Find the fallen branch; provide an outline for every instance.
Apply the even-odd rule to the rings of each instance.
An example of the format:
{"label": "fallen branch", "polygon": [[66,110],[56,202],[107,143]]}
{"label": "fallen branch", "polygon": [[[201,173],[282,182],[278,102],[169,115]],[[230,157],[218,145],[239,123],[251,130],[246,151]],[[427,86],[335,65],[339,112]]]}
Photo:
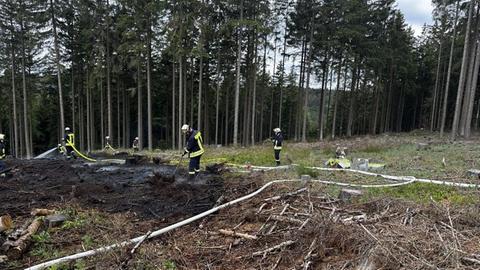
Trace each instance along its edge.
{"label": "fallen branch", "polygon": [[467,262],[480,265],[480,260],[479,260],[472,258],[468,257],[464,257],[461,259]]}
{"label": "fallen branch", "polygon": [[[275,222],[270,229],[267,234],[271,234],[273,232],[277,225],[278,220],[276,221]],[[290,205],[291,204],[286,204],[282,211],[281,210],[280,216],[283,215]]]}
{"label": "fallen branch", "polygon": [[256,236],[242,233],[238,233],[230,230],[221,229],[220,228],[219,233],[224,235],[229,236],[239,237],[251,240],[256,240],[259,238]]}
{"label": "fallen branch", "polygon": [[293,241],[289,240],[290,241],[286,241],[279,244],[270,248],[260,251],[255,252],[251,255],[253,256],[257,256],[264,255],[268,253],[282,248],[285,247],[289,246],[295,243],[297,241]]}
{"label": "fallen branch", "polygon": [[302,188],[302,189],[284,194],[280,195],[265,199],[264,201],[273,201],[280,200],[280,199],[289,197],[294,196],[303,192],[307,191],[307,188]]}
{"label": "fallen branch", "polygon": [[143,239],[138,242],[132,249],[128,254],[126,258],[123,261],[120,267],[122,269],[127,269],[128,265],[131,260],[133,256],[133,255],[140,246],[148,237],[152,232],[150,231],[144,235]]}
{"label": "fallen branch", "polygon": [[308,270],[311,263],[310,259],[313,252],[315,248],[316,240],[317,239],[314,239],[311,244],[309,248],[309,252],[307,254],[304,258],[303,263],[303,268],[304,270]]}
{"label": "fallen branch", "polygon": [[287,217],[276,215],[272,215],[271,218],[272,220],[282,222],[290,223],[294,223],[299,225],[303,225],[304,221],[298,219]]}

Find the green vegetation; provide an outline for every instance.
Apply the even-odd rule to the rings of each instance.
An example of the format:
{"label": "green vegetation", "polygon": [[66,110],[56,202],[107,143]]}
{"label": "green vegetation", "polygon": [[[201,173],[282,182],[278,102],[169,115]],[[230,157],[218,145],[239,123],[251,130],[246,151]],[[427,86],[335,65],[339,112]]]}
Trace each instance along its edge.
{"label": "green vegetation", "polygon": [[480,203],[480,199],[477,195],[470,192],[453,187],[424,183],[415,183],[413,184],[394,188],[390,188],[368,189],[367,195],[364,199],[367,201],[373,198],[384,197],[390,197],[404,199],[420,203],[428,203],[433,201],[438,202],[446,202],[458,205]]}
{"label": "green vegetation", "polygon": [[48,231],[44,231],[42,232],[32,236],[32,238],[34,245],[30,253],[32,255],[41,259],[46,259],[54,257],[56,257],[59,255],[58,251],[54,249],[52,244],[51,241],[51,236]]}
{"label": "green vegetation", "polygon": [[87,249],[91,248],[92,247],[93,247],[94,242],[93,238],[89,235],[84,235],[82,238],[82,245]]}
{"label": "green vegetation", "polygon": [[177,268],[175,262],[171,260],[165,260],[163,264],[163,268],[166,270],[176,270]]}

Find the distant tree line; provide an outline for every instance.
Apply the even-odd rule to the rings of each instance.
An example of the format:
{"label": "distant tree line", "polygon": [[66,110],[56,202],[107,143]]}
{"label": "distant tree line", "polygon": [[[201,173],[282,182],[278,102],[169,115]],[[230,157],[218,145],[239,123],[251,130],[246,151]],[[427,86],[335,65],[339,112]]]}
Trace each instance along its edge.
{"label": "distant tree line", "polygon": [[409,131],[420,127],[443,133],[449,128],[452,136],[470,136],[472,127],[478,127],[480,108],[476,93],[480,60],[479,37],[479,7],[477,1],[435,0],[434,25],[424,27],[423,35],[416,38],[392,0],[262,0],[256,1],[234,0],[0,0],[0,131],[7,134],[11,153],[18,157],[29,157],[60,142],[66,125],[75,131],[80,149],[88,151],[103,148],[107,134],[116,147],[129,147],[134,137],[140,137],[140,148],[181,148],[183,143],[180,127],[185,122],[201,130],[206,144],[253,145],[270,137],[273,128],[281,127],[287,139],[298,141],[319,140],[341,136]]}

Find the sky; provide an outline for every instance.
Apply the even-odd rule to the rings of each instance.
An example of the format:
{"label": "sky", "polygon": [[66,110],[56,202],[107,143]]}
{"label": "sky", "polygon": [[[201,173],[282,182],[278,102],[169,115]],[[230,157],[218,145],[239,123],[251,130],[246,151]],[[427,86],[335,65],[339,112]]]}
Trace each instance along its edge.
{"label": "sky", "polygon": [[422,27],[425,23],[430,24],[432,20],[432,15],[431,15],[433,8],[431,0],[397,0],[398,8],[402,11],[405,16],[406,21],[412,28],[415,32],[415,35],[417,36],[421,35]]}

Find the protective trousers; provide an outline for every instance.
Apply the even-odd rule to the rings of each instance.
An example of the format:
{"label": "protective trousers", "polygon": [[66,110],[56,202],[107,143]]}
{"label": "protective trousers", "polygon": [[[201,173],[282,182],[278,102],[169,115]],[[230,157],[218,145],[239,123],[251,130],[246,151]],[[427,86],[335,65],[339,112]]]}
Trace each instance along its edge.
{"label": "protective trousers", "polygon": [[278,166],[280,165],[280,154],[281,150],[274,150],[274,154],[277,167]]}
{"label": "protective trousers", "polygon": [[189,167],[189,174],[190,178],[192,178],[196,176],[200,171],[200,162],[201,156],[202,155],[190,158]]}

